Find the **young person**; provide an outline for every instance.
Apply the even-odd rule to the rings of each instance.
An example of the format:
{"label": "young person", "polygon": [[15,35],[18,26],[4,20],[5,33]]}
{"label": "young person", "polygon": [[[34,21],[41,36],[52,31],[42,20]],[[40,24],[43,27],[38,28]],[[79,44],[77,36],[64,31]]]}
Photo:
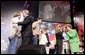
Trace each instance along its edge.
{"label": "young person", "polygon": [[64,25],[62,31],[63,29],[63,31],[62,35],[64,39],[63,40],[63,47],[62,54],[69,54],[69,47],[68,38],[66,32],[66,25]]}
{"label": "young person", "polygon": [[23,13],[17,12],[14,14],[14,16],[11,22],[11,29],[9,38],[10,42],[10,44],[8,50],[9,52],[7,53],[11,54],[15,54],[17,49],[18,49],[21,44],[22,41],[21,38],[17,38],[21,36],[21,32],[22,26],[18,26],[18,24],[16,23],[21,22],[25,19],[24,18],[22,14]]}
{"label": "young person", "polygon": [[41,31],[40,30],[40,24],[42,23],[42,19],[41,21],[42,18],[37,18],[32,24],[32,31],[34,36],[33,39],[33,45],[38,45],[39,35]]}

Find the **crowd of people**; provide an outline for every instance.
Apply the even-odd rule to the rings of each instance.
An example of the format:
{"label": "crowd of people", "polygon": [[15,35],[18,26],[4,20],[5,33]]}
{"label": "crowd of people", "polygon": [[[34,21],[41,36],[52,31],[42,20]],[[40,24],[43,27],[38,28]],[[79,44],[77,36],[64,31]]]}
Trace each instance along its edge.
{"label": "crowd of people", "polygon": [[[29,16],[30,12],[29,14],[30,11],[28,10],[24,10],[21,12],[16,12],[13,17],[11,23],[11,27],[9,35],[9,39],[10,43],[8,50],[9,51],[8,54],[15,54],[18,49],[21,45],[44,45],[46,50],[46,54],[70,54],[71,51],[71,54],[75,54],[74,53],[78,54],[79,52],[79,43],[80,43],[78,34],[77,33],[76,29],[72,29],[72,26],[70,24],[62,25],[58,25],[55,29],[54,27],[51,31],[47,26],[43,24],[45,22],[43,22],[41,17],[36,18],[34,19],[30,17]],[[65,51],[66,49],[66,53]],[[58,31],[55,31],[56,30]]]}

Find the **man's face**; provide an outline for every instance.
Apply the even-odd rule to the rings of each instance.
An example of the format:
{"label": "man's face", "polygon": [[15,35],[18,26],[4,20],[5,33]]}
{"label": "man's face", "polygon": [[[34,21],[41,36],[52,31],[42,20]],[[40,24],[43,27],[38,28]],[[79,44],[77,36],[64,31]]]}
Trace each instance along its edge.
{"label": "man's face", "polygon": [[29,11],[27,10],[25,10],[22,12],[24,16],[25,16],[29,15]]}
{"label": "man's face", "polygon": [[26,14],[23,10],[23,14],[25,17]]}

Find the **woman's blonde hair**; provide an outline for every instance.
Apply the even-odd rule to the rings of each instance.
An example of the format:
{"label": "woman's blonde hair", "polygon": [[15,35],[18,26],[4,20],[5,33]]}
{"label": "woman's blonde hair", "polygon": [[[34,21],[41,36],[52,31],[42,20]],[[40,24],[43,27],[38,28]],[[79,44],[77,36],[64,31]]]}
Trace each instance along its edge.
{"label": "woman's blonde hair", "polygon": [[66,27],[68,27],[72,28],[72,25],[71,24],[67,24]]}
{"label": "woman's blonde hair", "polygon": [[13,17],[17,17],[20,16],[20,12],[15,12],[13,16]]}

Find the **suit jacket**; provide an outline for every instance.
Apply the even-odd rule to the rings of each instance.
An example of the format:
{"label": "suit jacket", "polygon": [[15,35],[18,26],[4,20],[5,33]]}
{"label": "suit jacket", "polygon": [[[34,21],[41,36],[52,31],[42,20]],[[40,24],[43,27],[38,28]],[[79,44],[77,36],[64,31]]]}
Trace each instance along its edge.
{"label": "suit jacket", "polygon": [[18,22],[18,25],[22,25],[21,36],[24,37],[28,37],[28,36],[32,37],[33,33],[32,35],[32,23],[34,22],[33,18],[31,18],[27,16],[24,20],[23,22]]}
{"label": "suit jacket", "polygon": [[62,35],[62,32],[58,32],[57,34],[56,32],[56,38],[57,40],[61,40],[64,39]]}

